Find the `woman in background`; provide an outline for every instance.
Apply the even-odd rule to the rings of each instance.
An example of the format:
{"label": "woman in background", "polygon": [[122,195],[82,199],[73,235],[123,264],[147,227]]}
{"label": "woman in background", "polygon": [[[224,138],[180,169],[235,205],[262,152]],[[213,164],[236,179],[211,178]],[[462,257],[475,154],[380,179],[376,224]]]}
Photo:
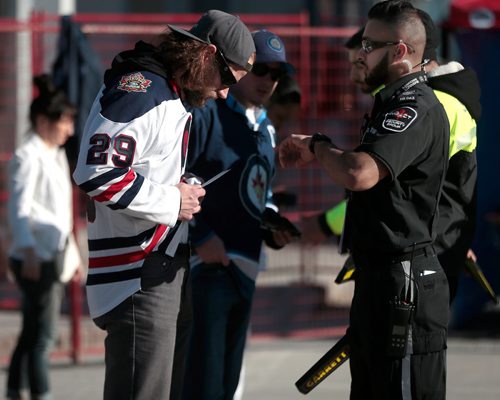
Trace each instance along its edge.
{"label": "woman in background", "polygon": [[7,399],[21,399],[21,391],[27,377],[32,399],[51,399],[48,372],[48,356],[55,334],[61,302],[63,286],[59,279],[59,273],[56,261],[65,248],[72,231],[72,189],[67,158],[62,146],[72,134],[76,109],[68,100],[63,92],[55,88],[47,74],[33,78],[40,94],[32,101],[30,108],[30,119],[32,130],[27,139],[16,151],[9,165],[9,188],[8,215],[12,241],[9,254],[9,265],[22,294],[22,329],[9,366],[7,389]]}

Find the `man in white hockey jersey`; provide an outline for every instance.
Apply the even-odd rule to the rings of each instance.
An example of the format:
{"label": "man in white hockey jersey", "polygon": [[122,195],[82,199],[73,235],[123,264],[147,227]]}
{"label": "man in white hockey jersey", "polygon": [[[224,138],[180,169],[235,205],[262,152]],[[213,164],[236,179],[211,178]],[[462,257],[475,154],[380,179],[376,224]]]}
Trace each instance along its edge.
{"label": "man in white hockey jersey", "polygon": [[182,181],[185,165],[191,118],[181,101],[198,107],[211,98],[226,98],[229,87],[251,70],[255,55],[255,48],[252,37],[246,26],[235,16],[211,9],[188,31],[172,26],[153,44],[138,42],[133,50],[123,52],[116,56],[104,77],[104,84],[94,103],[86,124],[74,179],[79,186],[90,198],[88,210],[89,264],[87,291],[89,310],[97,326],[107,331],[105,343],[106,374],[104,388],[104,399],[178,399],[182,381],[186,342],[189,328],[189,308],[187,292],[189,249],[187,238],[187,223],[200,209],[200,200],[206,192],[200,185],[190,185]]}

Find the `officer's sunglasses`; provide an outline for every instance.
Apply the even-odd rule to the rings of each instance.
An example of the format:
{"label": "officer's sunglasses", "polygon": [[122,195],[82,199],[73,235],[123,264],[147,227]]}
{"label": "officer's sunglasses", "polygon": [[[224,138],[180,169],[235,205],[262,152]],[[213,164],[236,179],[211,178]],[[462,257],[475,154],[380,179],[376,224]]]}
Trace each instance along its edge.
{"label": "officer's sunglasses", "polygon": [[219,68],[221,78],[221,82],[223,86],[231,86],[237,83],[237,81],[229,66],[229,64],[224,56],[221,51],[217,48],[216,53],[216,58]]}
{"label": "officer's sunglasses", "polygon": [[388,46],[395,45],[403,43],[409,48],[411,54],[414,50],[412,46],[407,43],[406,43],[402,41],[403,40],[386,42],[382,41],[375,41],[368,39],[363,39],[361,43],[362,50],[367,54],[368,54],[377,49],[382,48]]}
{"label": "officer's sunglasses", "polygon": [[256,63],[253,65],[252,72],[253,74],[259,77],[263,77],[267,75],[267,74],[271,74],[270,75],[271,80],[275,82],[282,78],[286,75],[286,71],[282,68],[273,68],[264,63]]}

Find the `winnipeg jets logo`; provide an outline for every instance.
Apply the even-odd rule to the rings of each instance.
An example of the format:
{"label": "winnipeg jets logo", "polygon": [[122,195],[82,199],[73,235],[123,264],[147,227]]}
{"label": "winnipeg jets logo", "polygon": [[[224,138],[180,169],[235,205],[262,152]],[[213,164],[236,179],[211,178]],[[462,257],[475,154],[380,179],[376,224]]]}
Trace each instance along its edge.
{"label": "winnipeg jets logo", "polygon": [[150,86],[152,81],[145,78],[140,72],[136,72],[128,75],[122,76],[118,85],[117,88],[124,91],[131,92],[146,92],[148,87]]}
{"label": "winnipeg jets logo", "polygon": [[252,181],[251,185],[255,191],[255,195],[258,200],[262,202],[264,200],[265,192],[265,187],[266,183],[265,183],[263,175],[261,171],[257,169],[255,177],[254,177],[250,180]]}
{"label": "winnipeg jets logo", "polygon": [[261,157],[257,155],[253,155],[248,159],[241,176],[239,185],[240,197],[243,205],[247,212],[255,218],[260,220],[262,211],[265,209],[266,199],[270,175],[270,168],[267,162]]}

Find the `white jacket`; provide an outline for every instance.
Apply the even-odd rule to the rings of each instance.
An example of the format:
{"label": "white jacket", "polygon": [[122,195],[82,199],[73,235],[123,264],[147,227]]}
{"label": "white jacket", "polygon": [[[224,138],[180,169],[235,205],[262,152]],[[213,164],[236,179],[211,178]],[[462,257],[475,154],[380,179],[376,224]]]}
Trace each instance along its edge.
{"label": "white jacket", "polygon": [[33,246],[38,257],[44,261],[51,261],[55,259],[56,253],[64,248],[67,239],[72,229],[72,189],[68,164],[65,152],[62,148],[49,148],[38,135],[33,133],[28,137],[27,141],[18,148],[9,164],[9,183],[8,218],[12,236],[10,256],[22,260],[24,255],[19,249]]}

